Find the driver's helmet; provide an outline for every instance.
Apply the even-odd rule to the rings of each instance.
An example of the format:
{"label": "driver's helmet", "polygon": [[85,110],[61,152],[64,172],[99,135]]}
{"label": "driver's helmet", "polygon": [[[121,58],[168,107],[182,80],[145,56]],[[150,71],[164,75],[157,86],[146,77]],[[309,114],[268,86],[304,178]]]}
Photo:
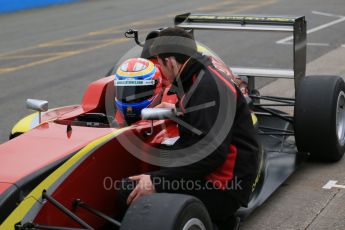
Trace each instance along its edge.
{"label": "driver's helmet", "polygon": [[126,122],[130,124],[141,119],[141,110],[148,107],[152,107],[160,103],[163,90],[161,74],[159,70],[155,64],[149,60],[141,58],[132,58],[127,60],[119,66],[115,74],[115,105],[122,113]]}

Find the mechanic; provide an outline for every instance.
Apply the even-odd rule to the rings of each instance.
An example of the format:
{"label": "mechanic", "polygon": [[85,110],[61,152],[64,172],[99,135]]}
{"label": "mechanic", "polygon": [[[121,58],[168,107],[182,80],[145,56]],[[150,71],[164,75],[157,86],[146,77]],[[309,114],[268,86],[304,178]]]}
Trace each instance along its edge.
{"label": "mechanic", "polygon": [[143,108],[152,107],[160,103],[163,91],[162,78],[159,68],[151,61],[143,58],[132,58],[127,60],[119,66],[115,74],[115,104],[118,110],[115,116],[117,121],[121,126],[130,125],[140,120],[141,120],[141,111]]}
{"label": "mechanic", "polygon": [[[156,107],[173,108],[180,114],[179,118],[182,123],[178,123],[180,137],[170,150],[176,150],[192,163],[180,166],[176,166],[173,156],[168,150],[161,150],[164,155],[173,157],[170,160],[171,164],[156,171],[145,174],[129,177],[130,180],[136,183],[136,187],[129,194],[127,200],[128,205],[141,196],[157,192],[180,193],[192,195],[200,199],[205,205],[208,210],[212,220],[220,229],[231,229],[236,225],[236,219],[234,214],[241,205],[246,206],[249,200],[253,182],[257,174],[258,166],[258,143],[248,106],[240,90],[230,81],[231,77],[214,66],[210,58],[197,52],[197,47],[192,35],[179,28],[166,28],[160,32],[159,36],[152,45],[151,52],[157,55],[162,73],[167,77],[172,84],[169,94],[176,94],[178,98],[177,104],[162,103]],[[181,187],[172,189],[172,186],[167,186],[167,181],[172,183],[178,181]],[[201,184],[203,188],[186,186],[190,181]],[[231,117],[233,118],[229,127],[225,127],[226,133],[221,133]],[[204,150],[209,148],[213,150],[205,155]],[[200,153],[199,159],[194,157]]]}

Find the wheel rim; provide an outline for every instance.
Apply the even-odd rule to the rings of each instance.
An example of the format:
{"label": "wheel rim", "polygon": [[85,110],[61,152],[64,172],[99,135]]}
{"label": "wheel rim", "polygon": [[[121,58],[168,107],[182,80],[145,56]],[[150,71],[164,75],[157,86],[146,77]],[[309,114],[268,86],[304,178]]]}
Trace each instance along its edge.
{"label": "wheel rim", "polygon": [[188,220],[184,226],[182,230],[206,230],[206,228],[204,224],[203,225],[202,221],[196,218],[191,218],[193,219]]}
{"label": "wheel rim", "polygon": [[345,143],[345,93],[342,91],[341,91],[338,97],[337,103],[336,120],[336,124],[337,136],[339,144],[342,145]]}

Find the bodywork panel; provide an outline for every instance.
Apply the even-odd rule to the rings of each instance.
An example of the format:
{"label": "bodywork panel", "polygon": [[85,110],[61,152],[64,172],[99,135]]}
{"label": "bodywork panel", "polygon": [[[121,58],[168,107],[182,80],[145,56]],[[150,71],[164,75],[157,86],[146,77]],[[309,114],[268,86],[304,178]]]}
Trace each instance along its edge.
{"label": "bodywork panel", "polygon": [[[243,219],[249,215],[252,211],[263,203],[276,190],[283,184],[286,180],[301,164],[305,159],[305,155],[298,153],[295,143],[294,138],[292,137],[269,135],[261,135],[260,138],[262,158],[262,167],[259,180],[253,193],[250,201],[248,207],[244,207],[239,210],[237,214]],[[290,123],[274,117],[270,117],[258,116],[258,121],[260,126],[274,127],[286,130],[292,129]]]}

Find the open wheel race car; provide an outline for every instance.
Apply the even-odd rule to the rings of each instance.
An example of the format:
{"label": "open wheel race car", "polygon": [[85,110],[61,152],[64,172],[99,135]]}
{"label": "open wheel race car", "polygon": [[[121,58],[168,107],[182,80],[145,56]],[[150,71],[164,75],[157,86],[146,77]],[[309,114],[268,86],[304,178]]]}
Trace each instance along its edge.
{"label": "open wheel race car", "polygon": [[[121,128],[114,118],[115,111],[114,104],[114,77],[110,76],[91,83],[86,90],[81,104],[48,110],[48,102],[38,100],[27,100],[27,107],[38,112],[21,119],[13,128],[9,141],[0,146],[0,229],[106,229],[111,228],[124,230],[133,229],[214,229],[207,211],[199,200],[190,196],[178,194],[155,194],[142,197],[131,205],[122,220],[117,218],[119,210],[117,202],[118,191],[113,181],[154,170],[157,167],[130,154],[120,141],[134,135],[142,141],[142,146],[136,146],[145,152],[145,146],[170,145],[169,141],[178,137],[178,129],[169,112],[159,109],[143,109],[143,120]],[[175,25],[192,31],[198,29],[268,31],[285,31],[293,33],[293,70],[231,67],[234,73],[248,80],[248,102],[252,110],[252,116],[260,141],[260,163],[249,205],[240,209],[237,214],[242,220],[265,201],[296,169],[303,160],[310,158],[328,162],[340,161],[345,150],[345,83],[339,76],[305,76],[306,60],[306,22],[304,17],[265,17],[183,14],[175,17]],[[255,81],[257,77],[286,78],[294,80],[296,93],[294,98],[260,95],[255,87]],[[293,115],[278,109],[287,106],[295,109]],[[217,58],[215,54],[199,45],[200,51]],[[138,45],[146,46],[144,42],[139,42],[136,31],[131,31]],[[137,46],[135,55],[139,56],[143,53],[141,46]],[[163,95],[162,101],[174,101],[167,95]],[[110,70],[108,75],[112,75],[115,68]]]}

